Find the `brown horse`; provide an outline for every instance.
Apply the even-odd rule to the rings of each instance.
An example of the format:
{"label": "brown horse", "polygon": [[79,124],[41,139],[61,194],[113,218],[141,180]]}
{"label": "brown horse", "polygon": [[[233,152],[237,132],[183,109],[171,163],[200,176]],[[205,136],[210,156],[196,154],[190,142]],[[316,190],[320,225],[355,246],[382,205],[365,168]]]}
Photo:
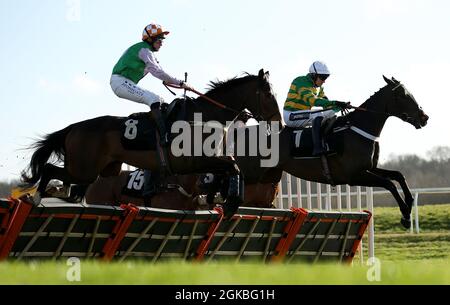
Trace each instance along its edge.
{"label": "brown horse", "polygon": [[[104,204],[119,205],[122,203],[131,203],[141,206],[146,206],[142,193],[144,178],[143,170],[136,170],[134,171],[122,171],[119,176],[105,177],[100,177],[88,187],[85,197],[86,204]],[[199,180],[202,178],[197,175],[177,175],[168,177],[167,181],[168,185],[168,189],[155,195],[151,198],[151,207],[159,208],[183,210],[195,210],[207,208],[211,209],[213,204],[200,200],[199,195],[207,194],[199,185]],[[271,204],[276,197],[278,192],[278,183],[257,183],[253,184],[245,184],[244,201],[241,206],[253,207],[272,208]]]}
{"label": "brown horse", "polygon": [[[35,150],[30,161],[29,170],[22,173],[22,178],[25,188],[30,188],[39,183],[37,195],[45,196],[45,190],[48,183],[51,179],[57,179],[63,181],[65,185],[73,183],[88,185],[96,180],[98,176],[118,176],[123,162],[139,168],[154,170],[159,170],[160,164],[155,140],[150,148],[145,150],[127,149],[122,145],[123,126],[130,122],[129,118],[122,117],[104,116],[73,124],[61,130],[48,135],[43,139],[37,142],[32,146]],[[184,121],[193,121],[197,113],[201,113],[204,121],[215,120],[221,122],[233,121],[236,116],[236,112],[249,109],[255,118],[269,120],[281,120],[277,102],[272,92],[267,73],[260,69],[258,76],[249,75],[224,82],[213,83],[213,89],[206,93],[206,96],[220,102],[228,108],[220,110],[200,96],[194,102],[184,103]],[[239,176],[240,172],[233,158],[221,156],[208,156],[202,151],[200,156],[196,155],[186,155],[176,156],[169,150],[167,160],[173,173],[177,174],[200,173],[211,172],[225,174],[235,177]],[[227,215],[232,214],[240,202],[241,198],[238,194],[239,186],[233,185],[230,189],[231,196],[224,208]],[[57,157],[57,161],[63,162],[65,167],[59,167],[47,161],[53,154]],[[152,122],[153,128],[151,133],[157,137],[154,122]],[[195,134],[195,126],[190,126],[191,134]],[[176,118],[169,117],[174,122]]]}

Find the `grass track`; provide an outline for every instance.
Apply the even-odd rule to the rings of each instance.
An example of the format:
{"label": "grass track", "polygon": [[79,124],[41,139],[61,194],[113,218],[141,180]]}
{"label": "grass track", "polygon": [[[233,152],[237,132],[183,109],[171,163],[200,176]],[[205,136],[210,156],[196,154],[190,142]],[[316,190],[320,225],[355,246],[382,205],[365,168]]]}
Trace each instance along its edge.
{"label": "grass track", "polygon": [[[372,282],[367,279],[367,274],[369,270],[368,266],[318,265],[314,266],[301,264],[285,265],[263,265],[255,263],[236,264],[232,263],[192,264],[177,261],[162,263],[155,265],[143,262],[115,263],[108,264],[96,262],[82,262],[81,269],[81,284],[177,284],[181,285],[192,284],[285,284],[289,285],[308,284],[358,284],[362,285],[381,284],[450,284],[450,260],[433,260],[400,262],[382,261],[381,266],[381,282]],[[67,266],[62,262],[54,263],[46,262],[29,264],[23,263],[9,263],[0,265],[0,276],[2,284],[71,284],[66,278]]]}
{"label": "grass track", "polygon": [[[427,206],[420,207],[421,234],[411,234],[406,232],[398,225],[399,213],[397,208],[376,208],[374,212],[375,216],[376,244],[376,256],[381,262],[381,282],[369,282],[366,275],[370,267],[359,264],[357,257],[353,266],[332,264],[324,265],[291,264],[287,265],[281,264],[242,263],[238,264],[225,262],[208,264],[195,264],[177,261],[161,263],[154,265],[147,262],[137,261],[122,263],[102,263],[94,261],[83,261],[81,265],[81,281],[76,284],[183,284],[285,284],[289,285],[308,284],[359,284],[363,285],[382,284],[450,284],[450,204],[445,205]],[[0,284],[71,284],[66,278],[68,267],[63,260],[58,262],[0,262]]]}

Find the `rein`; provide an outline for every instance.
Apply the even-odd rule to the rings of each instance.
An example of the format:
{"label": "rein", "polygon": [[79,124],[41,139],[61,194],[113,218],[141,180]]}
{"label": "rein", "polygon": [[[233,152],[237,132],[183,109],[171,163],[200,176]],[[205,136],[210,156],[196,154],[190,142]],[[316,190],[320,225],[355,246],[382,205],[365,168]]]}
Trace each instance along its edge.
{"label": "rein", "polygon": [[[237,114],[240,114],[241,112],[227,106],[210,98],[209,97],[194,89],[188,89],[186,90],[191,91],[196,94],[202,98],[203,98],[214,105],[222,109],[224,109],[233,112]],[[168,87],[170,87],[178,89],[182,89],[182,87],[177,85],[170,84],[163,82],[164,86],[166,86],[167,89],[175,95]]]}
{"label": "rein", "polygon": [[[250,118],[253,118],[258,121],[263,118],[261,114],[261,98],[259,89],[257,92],[258,100],[258,114],[256,115],[245,110],[239,111],[229,107],[213,99],[198,91],[194,89],[188,89],[186,90],[191,91],[207,101],[220,108],[226,110],[233,112],[236,116],[234,117],[233,122],[237,120],[242,114],[245,117],[241,120],[246,120]],[[163,82],[163,84],[173,95],[177,95],[168,87],[179,89],[183,88],[180,86]],[[273,117],[277,114],[277,110],[269,117],[269,119]]]}
{"label": "rein", "polygon": [[357,110],[367,112],[378,114],[388,115],[391,116],[392,114],[388,112],[376,111],[361,107],[353,106],[354,105],[349,105],[348,108]]}

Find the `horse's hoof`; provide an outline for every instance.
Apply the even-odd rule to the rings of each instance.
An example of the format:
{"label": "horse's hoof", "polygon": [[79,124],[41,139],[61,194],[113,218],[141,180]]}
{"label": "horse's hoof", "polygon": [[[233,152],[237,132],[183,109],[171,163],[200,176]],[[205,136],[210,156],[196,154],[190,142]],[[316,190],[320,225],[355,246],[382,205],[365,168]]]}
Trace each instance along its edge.
{"label": "horse's hoof", "polygon": [[401,224],[402,224],[404,228],[409,229],[410,229],[411,225],[411,220],[409,219],[407,219],[403,217],[401,219]]}

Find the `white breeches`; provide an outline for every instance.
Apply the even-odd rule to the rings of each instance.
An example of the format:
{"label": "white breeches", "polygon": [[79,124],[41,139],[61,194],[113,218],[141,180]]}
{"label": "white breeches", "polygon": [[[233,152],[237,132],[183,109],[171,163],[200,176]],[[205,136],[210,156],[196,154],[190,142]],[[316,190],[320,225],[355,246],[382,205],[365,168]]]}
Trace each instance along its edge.
{"label": "white breeches", "polygon": [[284,120],[287,126],[291,127],[300,128],[304,128],[312,125],[312,121],[317,117],[323,117],[324,121],[334,116],[335,112],[332,110],[317,111],[308,110],[290,111],[284,110],[283,112]]}
{"label": "white breeches", "polygon": [[122,76],[113,74],[111,77],[110,84],[113,91],[118,97],[130,100],[139,103],[145,104],[150,107],[154,103],[158,102],[163,103],[163,98],[147,90],[141,88],[134,83],[130,80]]}

